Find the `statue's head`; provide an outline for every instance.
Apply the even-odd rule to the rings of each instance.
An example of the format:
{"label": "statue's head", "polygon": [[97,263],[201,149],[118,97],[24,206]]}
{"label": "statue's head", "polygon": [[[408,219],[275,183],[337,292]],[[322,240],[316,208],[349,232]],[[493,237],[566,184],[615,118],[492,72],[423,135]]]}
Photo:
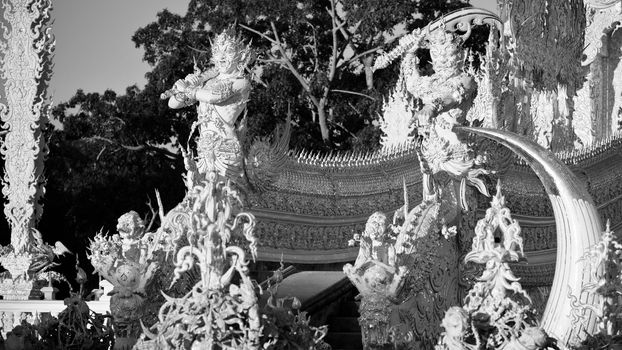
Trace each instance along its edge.
{"label": "statue's head", "polygon": [[526,349],[532,350],[538,349],[545,348],[549,342],[549,338],[546,332],[542,328],[536,327],[529,327],[524,329],[521,335],[518,340],[522,346]]}
{"label": "statue's head", "polygon": [[455,34],[441,30],[436,30],[428,34],[428,45],[433,66],[435,73],[440,74],[444,72],[448,74],[454,74],[462,70],[463,60],[463,52],[460,47],[461,43],[461,39]]}
{"label": "statue's head", "polygon": [[370,291],[381,291],[386,290],[386,288],[391,282],[393,275],[383,266],[378,265],[374,264],[367,269],[364,273],[364,278],[368,285]]}
{"label": "statue's head", "polygon": [[145,229],[145,225],[143,221],[138,214],[134,210],[124,214],[118,219],[117,230],[122,238],[130,238],[134,239],[140,237],[143,233]]}
{"label": "statue's head", "polygon": [[468,314],[462,307],[454,306],[449,308],[446,312],[441,325],[445,330],[446,335],[452,338],[461,338],[468,329]]}
{"label": "statue's head", "polygon": [[386,235],[387,223],[387,218],[385,214],[381,212],[374,212],[368,219],[366,223],[364,235],[368,237],[373,240],[383,241]]}
{"label": "statue's head", "polygon": [[232,73],[243,69],[243,64],[246,64],[250,51],[250,47],[245,45],[240,36],[238,35],[233,27],[229,27],[219,34],[212,43],[212,62],[216,67],[220,73]]}

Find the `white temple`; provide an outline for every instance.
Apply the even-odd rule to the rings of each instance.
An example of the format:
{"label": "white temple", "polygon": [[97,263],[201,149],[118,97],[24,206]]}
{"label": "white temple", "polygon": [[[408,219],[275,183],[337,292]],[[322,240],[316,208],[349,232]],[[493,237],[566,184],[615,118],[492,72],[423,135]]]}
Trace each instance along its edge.
{"label": "white temple", "polygon": [[[3,138],[5,216],[11,228],[11,244],[0,250],[0,265],[9,272],[0,278],[1,348],[228,349],[306,348],[311,349],[549,349],[599,349],[620,347],[621,246],[614,233],[622,228],[622,18],[622,0],[547,1],[542,12],[539,1],[499,1],[501,16],[474,7],[458,10],[406,35],[389,51],[376,56],[374,69],[383,69],[396,60],[400,64],[398,84],[384,102],[380,125],[383,149],[373,154],[288,152],[289,129],[272,143],[254,143],[248,155],[242,152],[236,124],[253,94],[245,70],[251,59],[251,46],[232,27],[213,37],[211,53],[215,68],[181,77],[163,96],[170,108],[197,106],[197,148],[184,150],[186,197],[167,213],[158,202],[160,227],[152,230],[134,210],[119,217],[116,235],[93,235],[88,258],[104,280],[96,300],[86,302],[79,293],[63,301],[55,300],[50,269],[56,256],[67,253],[63,244],[47,245],[36,227],[42,211],[43,169],[47,149],[40,127],[48,122],[47,87],[55,45],[49,20],[52,0],[5,0],[2,4],[5,25],[0,58]],[[475,59],[461,47],[475,26],[490,27],[486,56]],[[264,281],[252,281],[249,262],[280,262],[282,266]],[[430,53],[433,70],[425,72],[417,55],[422,49]],[[313,267],[296,273],[284,264]],[[498,180],[495,192],[488,188],[493,175]],[[553,45],[545,53],[541,45]]]}

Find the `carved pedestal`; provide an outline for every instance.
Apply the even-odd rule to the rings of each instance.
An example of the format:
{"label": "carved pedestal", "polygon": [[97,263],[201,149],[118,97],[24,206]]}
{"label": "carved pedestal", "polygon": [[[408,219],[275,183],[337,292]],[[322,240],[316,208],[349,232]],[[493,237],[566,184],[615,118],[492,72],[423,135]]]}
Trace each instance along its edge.
{"label": "carved pedestal", "polygon": [[393,343],[390,334],[390,318],[393,308],[390,302],[385,295],[377,294],[372,294],[362,298],[359,308],[360,315],[359,320],[365,350],[383,349],[387,347],[393,348]]}
{"label": "carved pedestal", "polygon": [[3,300],[39,300],[43,297],[43,293],[41,291],[41,285],[34,281],[17,280],[9,279],[5,279],[0,281],[0,294],[3,298]]}
{"label": "carved pedestal", "polygon": [[130,349],[136,343],[138,335],[141,333],[140,321],[143,315],[144,298],[137,294],[123,295],[119,293],[112,296],[110,303],[111,312],[114,321],[115,343],[114,349]]}
{"label": "carved pedestal", "polygon": [[31,255],[27,253],[17,254],[12,252],[4,256],[0,257],[0,264],[9,271],[11,278],[7,278],[0,280],[0,296],[2,296],[3,300],[18,300],[41,299],[43,295],[40,290],[42,285],[33,280],[31,280],[27,274],[27,272],[31,262]]}

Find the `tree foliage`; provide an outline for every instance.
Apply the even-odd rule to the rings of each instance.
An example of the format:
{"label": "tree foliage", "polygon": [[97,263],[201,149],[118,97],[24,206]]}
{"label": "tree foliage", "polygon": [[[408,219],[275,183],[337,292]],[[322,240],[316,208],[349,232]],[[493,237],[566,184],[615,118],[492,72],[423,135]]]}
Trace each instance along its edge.
{"label": "tree foliage", "polygon": [[[287,103],[294,112],[294,133],[302,137],[295,137],[293,147],[317,149],[352,149],[367,143],[358,136],[372,134],[362,129],[370,128],[378,113],[383,97],[396,79],[396,75],[370,71],[376,52],[387,48],[397,37],[416,27],[420,27],[444,13],[467,5],[462,1],[397,1],[387,4],[381,1],[315,0],[294,2],[287,0],[266,0],[260,1],[238,0],[192,0],[184,17],[164,11],[159,14],[157,21],[139,29],[133,37],[135,44],[145,50],[145,60],[155,67],[149,75],[150,81],[163,92],[174,80],[192,72],[194,57],[203,68],[209,64],[209,35],[220,31],[232,23],[236,23],[252,41],[259,54],[255,76],[255,89],[250,101],[261,101],[249,105],[249,124],[272,126],[284,118],[283,102]],[[255,112],[255,107],[265,112],[265,105],[277,107],[267,114]],[[284,70],[288,77],[282,76]]]}

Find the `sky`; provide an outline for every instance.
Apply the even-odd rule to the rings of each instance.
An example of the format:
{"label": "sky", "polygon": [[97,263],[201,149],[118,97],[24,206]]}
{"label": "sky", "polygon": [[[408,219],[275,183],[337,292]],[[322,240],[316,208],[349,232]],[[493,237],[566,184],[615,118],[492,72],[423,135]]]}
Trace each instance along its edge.
{"label": "sky", "polygon": [[143,50],[135,47],[131,37],[137,29],[155,21],[157,13],[166,8],[170,11],[182,15],[186,12],[189,0],[53,0],[53,18],[52,31],[56,40],[54,63],[54,69],[48,92],[55,104],[66,101],[80,88],[87,92],[104,92],[107,88],[123,94],[126,87],[137,84],[142,88],[146,82],[145,73],[150,70],[150,66],[142,60]]}
{"label": "sky", "polygon": [[[79,88],[87,92],[97,92],[102,93],[109,88],[120,94],[124,93],[126,87],[136,84],[142,88],[146,82],[144,74],[152,68],[142,60],[143,50],[134,46],[131,37],[137,29],[155,21],[157,13],[166,8],[170,11],[182,15],[186,12],[189,0],[53,0],[52,15],[54,19],[52,30],[56,40],[54,63],[54,70],[48,92],[55,104],[67,101]],[[496,12],[496,0],[470,0],[473,6],[485,8]]]}

